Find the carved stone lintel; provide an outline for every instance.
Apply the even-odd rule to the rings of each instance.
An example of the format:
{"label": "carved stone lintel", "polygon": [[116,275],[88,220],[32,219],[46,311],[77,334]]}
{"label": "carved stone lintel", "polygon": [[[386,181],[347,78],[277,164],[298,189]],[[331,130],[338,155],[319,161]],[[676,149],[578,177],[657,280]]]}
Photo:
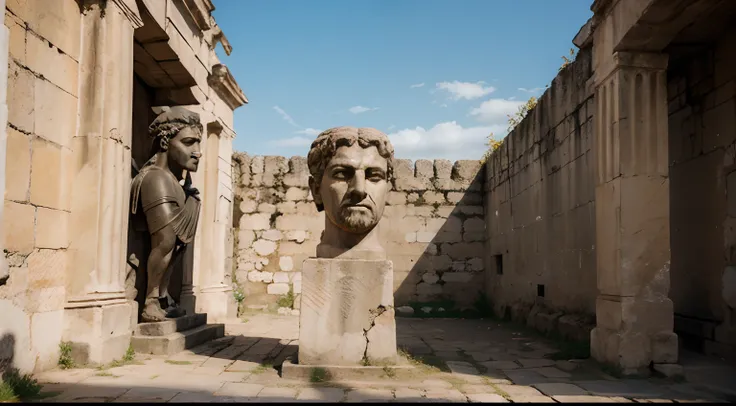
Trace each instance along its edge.
{"label": "carved stone lintel", "polygon": [[217,64],[212,67],[212,72],[208,78],[208,83],[231,109],[235,109],[249,102],[227,67],[222,64]]}

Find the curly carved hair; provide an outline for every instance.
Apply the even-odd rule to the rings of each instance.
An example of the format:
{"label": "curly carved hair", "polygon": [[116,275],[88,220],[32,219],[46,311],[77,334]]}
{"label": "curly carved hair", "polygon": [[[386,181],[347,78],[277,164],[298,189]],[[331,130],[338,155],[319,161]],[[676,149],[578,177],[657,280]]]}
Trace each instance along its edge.
{"label": "curly carved hair", "polygon": [[[326,168],[338,148],[344,146],[350,147],[357,142],[362,148],[367,148],[372,146],[376,147],[380,155],[387,160],[387,180],[393,183],[394,175],[394,149],[387,135],[378,130],[371,128],[339,127],[335,127],[321,132],[311,145],[307,159],[310,174],[317,184],[320,184]],[[324,208],[317,204],[318,212]]]}
{"label": "curly carved hair", "polygon": [[[168,144],[168,141],[181,131],[183,128],[190,127],[196,128],[201,134],[203,131],[203,125],[201,124],[199,114],[178,106],[171,108],[165,107],[148,128],[150,136],[155,140],[160,140],[159,143]],[[159,145],[154,144],[154,149],[158,149]]]}

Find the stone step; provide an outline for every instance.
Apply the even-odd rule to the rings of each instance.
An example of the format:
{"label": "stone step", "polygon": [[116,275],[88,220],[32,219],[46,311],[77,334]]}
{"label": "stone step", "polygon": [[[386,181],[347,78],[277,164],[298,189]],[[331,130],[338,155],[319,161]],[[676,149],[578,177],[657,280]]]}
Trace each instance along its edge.
{"label": "stone step", "polygon": [[204,343],[213,340],[223,337],[225,332],[225,324],[207,324],[180,332],[176,332],[163,336],[133,336],[131,339],[131,344],[133,348],[137,353],[158,355],[172,355]]}
{"label": "stone step", "polygon": [[133,333],[134,336],[165,336],[176,332],[180,332],[198,327],[207,324],[207,314],[205,313],[184,316],[171,320],[161,322],[141,323],[137,325]]}

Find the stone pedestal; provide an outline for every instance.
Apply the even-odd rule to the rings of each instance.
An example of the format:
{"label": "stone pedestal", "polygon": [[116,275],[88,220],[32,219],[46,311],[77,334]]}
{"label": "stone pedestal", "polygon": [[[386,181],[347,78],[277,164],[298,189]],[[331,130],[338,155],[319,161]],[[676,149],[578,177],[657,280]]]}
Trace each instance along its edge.
{"label": "stone pedestal", "polygon": [[387,260],[323,259],[308,259],[302,265],[302,288],[298,361],[300,365],[325,365],[340,366],[381,365],[395,364],[397,359],[393,293],[393,263]]}

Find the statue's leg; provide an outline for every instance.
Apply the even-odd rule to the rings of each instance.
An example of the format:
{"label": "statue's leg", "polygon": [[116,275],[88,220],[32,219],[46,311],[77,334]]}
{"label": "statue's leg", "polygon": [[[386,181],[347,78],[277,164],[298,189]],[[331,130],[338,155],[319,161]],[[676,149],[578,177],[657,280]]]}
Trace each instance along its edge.
{"label": "statue's leg", "polygon": [[172,257],[170,264],[165,273],[161,284],[160,295],[160,300],[163,308],[168,318],[173,318],[180,317],[186,314],[184,310],[180,308],[169,292],[169,286],[171,277],[174,271],[181,261],[182,259],[185,246],[181,244],[177,244]]}
{"label": "statue's leg", "polygon": [[146,296],[142,318],[143,322],[153,322],[165,320],[166,316],[160,304],[159,299],[165,274],[170,264],[175,249],[176,235],[171,227],[165,227],[151,235],[151,250],[147,264],[148,280]]}

